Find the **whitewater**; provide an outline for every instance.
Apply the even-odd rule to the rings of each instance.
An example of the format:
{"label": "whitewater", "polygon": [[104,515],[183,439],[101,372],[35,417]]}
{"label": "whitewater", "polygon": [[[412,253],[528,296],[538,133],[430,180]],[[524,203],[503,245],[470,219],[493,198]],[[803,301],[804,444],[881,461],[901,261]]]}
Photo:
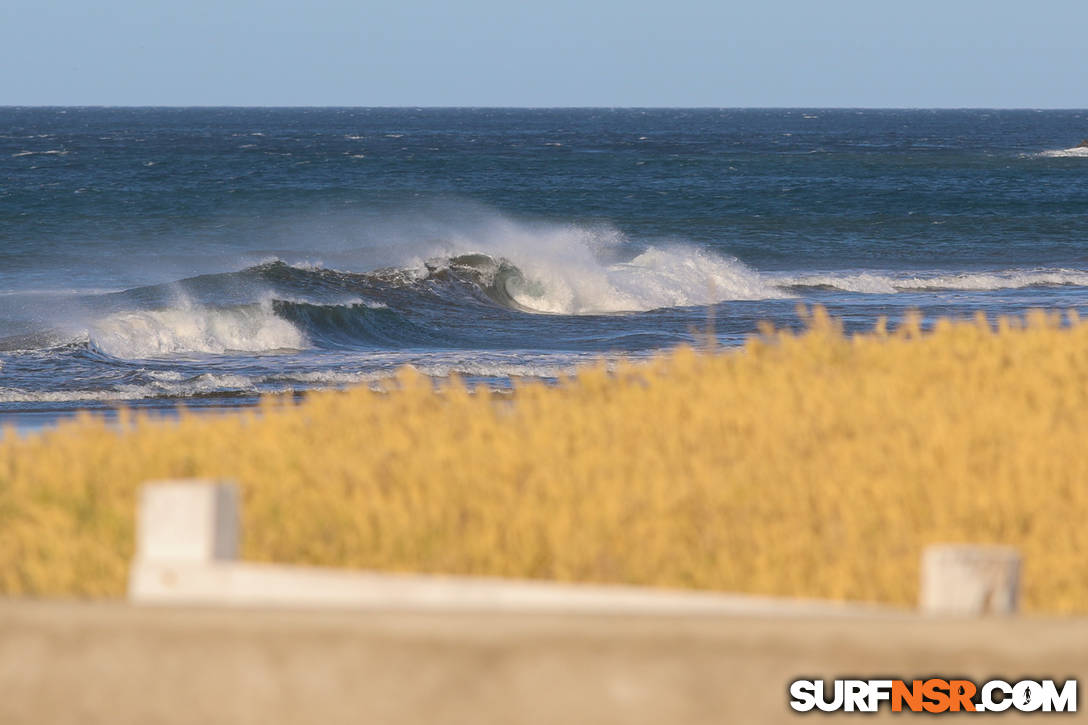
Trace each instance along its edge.
{"label": "whitewater", "polygon": [[82,409],[224,407],[254,404],[261,395],[360,385],[382,388],[406,364],[439,381],[455,376],[495,389],[572,374],[581,364],[643,358],[686,344],[741,345],[763,322],[798,329],[798,306],[824,305],[853,332],[917,309],[927,325],[940,316],[1015,315],[1037,307],[1088,314],[1088,157],[1075,145],[1088,123],[1083,111],[958,111],[341,109],[0,109],[7,130],[0,144],[0,421],[55,420]]}

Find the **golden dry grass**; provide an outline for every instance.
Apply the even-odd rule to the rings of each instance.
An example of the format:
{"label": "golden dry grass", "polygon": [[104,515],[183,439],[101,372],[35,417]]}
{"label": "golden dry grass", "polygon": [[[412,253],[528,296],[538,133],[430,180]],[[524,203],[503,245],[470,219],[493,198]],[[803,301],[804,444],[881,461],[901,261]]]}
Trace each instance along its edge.
{"label": "golden dry grass", "polygon": [[132,548],[136,488],[147,479],[185,476],[234,477],[244,489],[245,558],[352,567],[646,584],[912,604],[916,597],[919,555],[925,544],[944,541],[999,542],[1016,546],[1025,554],[1025,605],[1033,611],[1088,613],[1088,323],[1037,313],[1022,321],[942,323],[925,335],[912,319],[894,331],[848,337],[818,309],[807,332],[796,335],[765,330],[739,351],[701,352],[681,348],[646,364],[587,368],[559,386],[522,385],[511,399],[469,394],[456,380],[435,394],[428,379],[405,369],[388,395],[364,389],[310,394],[300,405],[268,398],[259,411],[215,418],[184,415],[176,424],[129,419],[118,430],[88,416],[22,440],[9,431],[0,443],[0,591],[12,594],[120,596]]}

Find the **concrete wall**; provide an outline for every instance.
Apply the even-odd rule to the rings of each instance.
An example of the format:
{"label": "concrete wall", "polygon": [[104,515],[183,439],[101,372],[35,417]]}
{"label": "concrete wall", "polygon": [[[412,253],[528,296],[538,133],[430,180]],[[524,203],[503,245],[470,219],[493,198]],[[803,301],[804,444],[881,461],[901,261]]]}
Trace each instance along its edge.
{"label": "concrete wall", "polygon": [[[91,604],[0,601],[0,724],[163,725],[194,723],[245,725],[372,723],[626,723],[775,723],[794,718],[787,704],[787,683],[797,677],[958,675],[976,679],[1064,678],[1088,673],[1088,621],[1017,619],[942,620],[917,617],[616,616],[584,614],[309,612],[140,608],[118,603]],[[806,717],[820,721],[871,721],[872,716]]]}

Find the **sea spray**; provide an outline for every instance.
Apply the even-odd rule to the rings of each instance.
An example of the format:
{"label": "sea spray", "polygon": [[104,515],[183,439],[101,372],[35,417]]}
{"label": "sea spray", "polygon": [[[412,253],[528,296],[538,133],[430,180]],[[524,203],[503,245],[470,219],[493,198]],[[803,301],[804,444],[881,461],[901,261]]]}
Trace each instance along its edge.
{"label": "sea spray", "polygon": [[608,225],[530,224],[497,217],[469,233],[460,231],[450,236],[442,248],[464,255],[475,253],[506,260],[519,271],[505,283],[505,289],[520,306],[529,311],[571,315],[645,311],[665,308],[704,305],[726,300],[756,300],[786,297],[790,294],[769,284],[755,271],[734,258],[685,244],[638,245],[617,229]]}
{"label": "sea spray", "polygon": [[91,346],[104,354],[123,359],[139,359],[191,353],[219,354],[229,352],[265,352],[300,349],[307,346],[305,336],[290,323],[276,315],[269,301],[256,304],[227,308],[192,305],[156,310],[141,310],[116,313],[94,323],[88,332]]}

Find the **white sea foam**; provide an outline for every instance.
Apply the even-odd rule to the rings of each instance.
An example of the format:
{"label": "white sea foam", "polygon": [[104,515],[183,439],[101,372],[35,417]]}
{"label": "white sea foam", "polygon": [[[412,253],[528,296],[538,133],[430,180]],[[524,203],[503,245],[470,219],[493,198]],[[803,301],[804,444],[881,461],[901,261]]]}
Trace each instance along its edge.
{"label": "white sea foam", "polygon": [[537,378],[556,378],[574,373],[577,368],[576,364],[523,363],[513,362],[462,361],[453,363],[426,363],[412,365],[417,370],[428,377],[445,378],[455,375],[466,377],[503,378],[514,377]]}
{"label": "white sea foam", "polygon": [[507,220],[496,220],[482,229],[455,235],[447,241],[457,254],[481,252],[510,260],[523,273],[524,281],[511,279],[506,290],[517,303],[533,311],[571,315],[649,310],[670,307],[702,305],[725,300],[752,300],[787,297],[789,293],[768,283],[760,274],[734,259],[684,245],[653,246],[629,261],[611,261],[628,242],[621,232],[609,227],[521,225]]}
{"label": "white sea foam", "polygon": [[870,273],[823,273],[819,274],[792,276],[781,276],[774,278],[775,284],[782,288],[800,287],[831,288],[849,292],[872,294],[889,294],[897,292],[893,279],[887,276]]}
{"label": "white sea foam", "polygon": [[407,363],[373,371],[314,371],[254,376],[208,373],[189,378],[177,373],[157,371],[151,373],[152,380],[146,383],[119,385],[110,389],[83,389],[38,391],[12,387],[0,387],[0,403],[62,403],[95,401],[115,402],[159,398],[183,398],[218,393],[248,393],[283,392],[368,385],[376,389],[385,389],[401,367],[412,367],[428,377],[443,379],[456,374],[463,377],[516,378],[555,378],[573,373],[576,369],[574,364],[493,363],[463,361],[447,363]]}
{"label": "white sea foam", "polygon": [[388,305],[386,303],[364,299],[360,297],[354,297],[339,303],[341,305],[347,307],[357,307],[361,306],[370,309],[388,309]]}
{"label": "white sea foam", "polygon": [[1039,153],[1037,156],[1051,158],[1088,158],[1088,147],[1079,146],[1065,149],[1050,150]]}
{"label": "white sea foam", "polygon": [[498,378],[518,377],[533,378],[555,378],[575,372],[578,365],[598,359],[597,355],[572,353],[552,354],[540,354],[528,352],[513,352],[509,354],[453,354],[445,353],[418,358],[406,357],[402,353],[366,355],[366,369],[333,369],[285,372],[262,377],[259,382],[279,388],[341,386],[388,381],[403,367],[410,367],[424,375],[434,378],[447,378],[451,376]]}
{"label": "white sea foam", "polygon": [[112,389],[89,390],[85,389],[38,391],[9,387],[0,387],[0,403],[58,403],[84,401],[120,401],[167,397],[185,397],[213,393],[238,392],[257,392],[255,381],[247,376],[209,373],[187,378],[178,374],[176,380],[157,379],[145,384],[120,385]]}
{"label": "white sea foam", "polygon": [[162,370],[154,370],[148,372],[148,376],[154,380],[168,382],[175,382],[183,380],[186,377],[181,373],[176,371]]}
{"label": "white sea foam", "polygon": [[[519,361],[520,353],[509,358],[483,359],[438,356],[412,360],[393,356],[376,368],[353,370],[330,369],[292,371],[254,375],[211,373],[189,376],[170,370],[151,370],[146,372],[147,382],[118,385],[109,389],[82,389],[37,391],[11,387],[0,387],[0,403],[55,403],[97,401],[127,401],[154,398],[180,398],[218,393],[259,393],[275,391],[282,392],[369,385],[377,389],[386,389],[400,368],[411,367],[430,378],[445,379],[451,376],[494,378],[556,378],[574,373],[578,364],[596,358],[592,356],[570,355],[527,355],[527,359]],[[612,359],[605,362],[611,367],[616,361]]]}
{"label": "white sea foam", "polygon": [[799,287],[825,287],[845,291],[872,294],[891,294],[899,292],[948,290],[977,291],[1016,289],[1035,286],[1088,286],[1088,271],[1069,269],[1045,269],[1023,270],[1012,269],[988,272],[948,274],[944,273],[891,275],[865,272],[849,273],[827,273],[791,276],[778,276],[771,278],[774,284],[784,288]]}
{"label": "white sea foam", "polygon": [[58,403],[63,402],[117,400],[132,399],[117,391],[109,390],[72,390],[50,391],[30,391],[18,388],[6,387],[0,387],[0,403],[21,403],[44,402]]}
{"label": "white sea foam", "polygon": [[91,345],[105,354],[124,359],[141,359],[188,353],[221,354],[231,352],[265,352],[302,349],[308,346],[305,336],[289,322],[275,315],[269,302],[230,308],[216,308],[187,305],[167,309],[116,313],[94,323],[89,332]]}
{"label": "white sea foam", "polygon": [[36,151],[24,150],[11,155],[14,157],[21,157],[37,155],[67,155],[70,151],[57,149],[57,150]]}
{"label": "white sea foam", "polygon": [[251,378],[243,375],[206,373],[190,378],[179,376],[173,380],[160,377],[147,384],[120,385],[117,389],[118,394],[128,399],[165,396],[180,397],[220,392],[251,392],[256,391],[255,381]]}
{"label": "white sea foam", "polygon": [[620,355],[605,355],[595,352],[543,352],[527,350],[491,351],[448,351],[425,353],[388,350],[368,352],[363,355],[352,353],[345,364],[314,370],[287,370],[263,375],[256,381],[263,389],[272,388],[282,390],[348,386],[362,384],[382,384],[393,378],[398,370],[408,366],[429,377],[441,379],[456,375],[468,378],[554,378],[574,373],[580,365],[603,360],[611,368],[620,359],[633,359],[647,355],[652,351]]}
{"label": "white sea foam", "polygon": [[297,384],[323,386],[333,386],[350,385],[388,378],[391,372],[366,371],[316,370],[314,371],[301,371],[286,373],[269,378],[271,382],[287,384]]}

